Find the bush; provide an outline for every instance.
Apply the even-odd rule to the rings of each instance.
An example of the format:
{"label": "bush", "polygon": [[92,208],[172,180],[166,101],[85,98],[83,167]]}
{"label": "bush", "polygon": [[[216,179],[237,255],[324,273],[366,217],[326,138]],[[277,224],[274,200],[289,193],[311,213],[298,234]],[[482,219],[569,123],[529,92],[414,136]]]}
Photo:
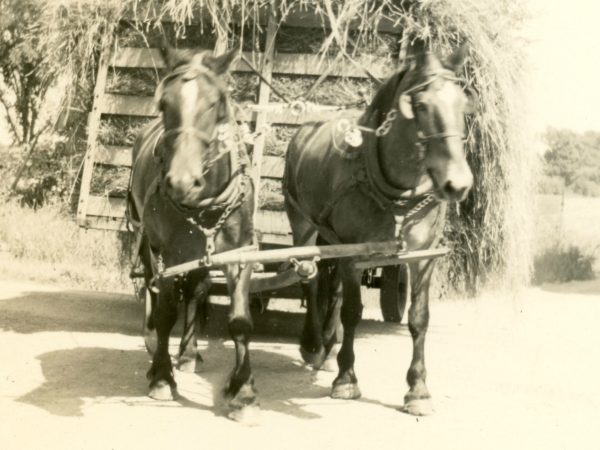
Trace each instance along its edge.
{"label": "bush", "polygon": [[539,194],[556,195],[563,195],[565,188],[565,183],[563,178],[559,176],[541,175],[538,182],[537,191]]}
{"label": "bush", "polygon": [[546,249],[534,258],[534,268],[533,283],[537,285],[548,282],[562,283],[577,280],[589,280],[594,278],[593,265],[595,258],[593,254],[586,254],[578,247],[574,245],[564,246],[556,245]]}
{"label": "bush", "polygon": [[600,183],[595,182],[589,179],[578,179],[568,188],[573,192],[584,196],[591,197],[600,197]]}

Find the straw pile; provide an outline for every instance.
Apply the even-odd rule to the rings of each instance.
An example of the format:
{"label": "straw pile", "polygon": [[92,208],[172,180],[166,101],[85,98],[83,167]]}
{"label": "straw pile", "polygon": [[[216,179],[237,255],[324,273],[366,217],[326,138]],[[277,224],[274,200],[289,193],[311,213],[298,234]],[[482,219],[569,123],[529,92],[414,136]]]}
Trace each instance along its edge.
{"label": "straw pile", "polygon": [[[525,76],[524,43],[517,33],[526,15],[519,0],[392,1],[366,2],[362,0],[281,0],[275,9],[282,18],[293,8],[312,8],[326,27],[308,30],[280,25],[275,47],[278,52],[336,54],[342,51],[353,57],[362,52],[397,56],[399,45],[397,37],[376,31],[380,21],[389,19],[403,29],[403,39],[425,38],[440,54],[450,54],[460,41],[470,44],[469,62],[463,74],[467,81],[478,93],[480,101],[477,113],[469,124],[468,156],[475,175],[475,186],[467,202],[451,211],[446,237],[454,252],[446,264],[449,281],[460,290],[475,292],[485,283],[498,281],[508,286],[520,286],[529,280],[531,261],[530,241],[532,222],[529,212],[533,193],[533,177],[536,172],[535,157],[529,149],[523,90]],[[119,44],[156,46],[160,19],[167,17],[175,24],[167,31],[177,38],[181,47],[190,35],[193,46],[208,45],[220,37],[226,37],[231,45],[242,45],[245,50],[259,51],[264,48],[264,11],[272,2],[264,0],[201,0],[172,0],[148,2],[144,10],[139,2],[110,0],[101,6],[90,0],[63,0],[60,6],[50,5],[48,14],[61,19],[49,24],[49,36],[68,36],[67,45],[55,45],[56,55],[65,55],[66,67],[73,76],[73,87],[80,87],[82,80],[89,80],[99,48],[117,44],[111,39],[124,24],[119,19],[135,17],[144,19],[148,10],[153,11],[153,21],[145,25],[130,20],[127,33],[121,33]],[[325,81],[313,94],[315,101],[331,104],[354,103],[359,87],[373,93],[371,82],[337,78]],[[275,77],[274,84],[287,96],[294,98],[305,94],[315,79],[293,77]],[[258,82],[252,75],[235,75],[235,98],[255,102]],[[282,155],[293,130],[289,127],[279,127],[267,138],[266,153]],[[142,76],[149,85],[138,89],[147,94],[155,81],[147,74]],[[119,74],[120,80],[111,86],[128,84],[123,78],[132,74]],[[202,15],[197,11],[200,5],[205,9]],[[229,25],[235,18],[239,26]]]}

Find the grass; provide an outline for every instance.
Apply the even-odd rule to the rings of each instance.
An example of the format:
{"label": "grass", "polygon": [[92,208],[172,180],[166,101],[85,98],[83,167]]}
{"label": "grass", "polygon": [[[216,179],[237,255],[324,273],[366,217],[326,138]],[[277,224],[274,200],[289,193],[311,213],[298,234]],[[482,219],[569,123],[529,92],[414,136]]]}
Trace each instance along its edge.
{"label": "grass", "polygon": [[600,235],[597,230],[600,222],[600,198],[592,198],[579,196],[539,195],[536,197],[535,230],[532,246],[535,252],[533,281],[537,283],[550,282],[563,282],[567,281],[593,278],[595,273],[600,272]]}
{"label": "grass", "polygon": [[72,216],[57,204],[46,205],[36,211],[29,208],[22,208],[14,202],[0,204],[0,254],[0,273],[6,276],[54,283],[70,287],[103,291],[132,292],[131,283],[128,278],[129,268],[129,259],[127,255],[128,241],[114,231],[94,230],[86,230],[77,226]]}

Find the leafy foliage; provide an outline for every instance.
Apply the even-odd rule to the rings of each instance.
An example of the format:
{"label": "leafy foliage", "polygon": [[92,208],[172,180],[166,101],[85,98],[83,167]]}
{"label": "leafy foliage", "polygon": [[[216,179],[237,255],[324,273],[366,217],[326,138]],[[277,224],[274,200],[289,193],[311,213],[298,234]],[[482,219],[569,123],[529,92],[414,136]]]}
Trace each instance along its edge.
{"label": "leafy foliage", "polygon": [[578,247],[574,245],[566,246],[556,245],[546,249],[540,254],[535,257],[533,283],[540,284],[548,282],[562,283],[577,280],[589,280],[594,278],[593,265],[595,259],[593,254],[586,254]]}
{"label": "leafy foliage", "polygon": [[[544,172],[547,177],[558,178],[562,180],[567,191],[588,196],[600,196],[600,133],[591,131],[582,134],[569,130],[550,128],[545,133],[544,138],[548,146],[548,150],[544,156]],[[542,193],[553,193],[542,190],[547,186],[541,185]]]}
{"label": "leafy foliage", "polygon": [[0,102],[4,109],[15,143],[34,146],[42,133],[48,127],[48,123],[40,122],[40,110],[45,96],[53,82],[55,82],[56,66],[48,60],[45,36],[40,33],[40,21],[44,3],[40,0],[0,0]]}

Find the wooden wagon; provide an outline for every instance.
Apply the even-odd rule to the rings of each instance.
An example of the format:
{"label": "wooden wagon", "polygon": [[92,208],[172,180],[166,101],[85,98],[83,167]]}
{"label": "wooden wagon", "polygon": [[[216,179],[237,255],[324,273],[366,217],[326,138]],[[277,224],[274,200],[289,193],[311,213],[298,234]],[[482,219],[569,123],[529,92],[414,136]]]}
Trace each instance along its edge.
{"label": "wooden wagon", "polygon": [[[127,168],[131,166],[131,147],[105,144],[98,138],[102,121],[115,117],[154,118],[157,114],[152,96],[115,94],[106,91],[107,81],[111,74],[134,69],[160,69],[165,66],[157,48],[119,47],[115,50],[101,55],[94,91],[93,107],[89,115],[88,126],[87,151],[85,156],[77,215],[78,224],[83,227],[128,231],[125,215],[126,199],[122,191],[107,190],[100,195],[90,189],[97,171],[102,168]],[[363,55],[354,59],[305,53],[278,52],[276,38],[279,22],[267,10],[261,19],[265,35],[264,52],[243,52],[250,65],[239,60],[232,69],[233,74],[260,72],[256,102],[243,104],[237,119],[241,122],[252,124],[255,130],[262,130],[266,125],[281,126],[296,126],[308,120],[319,120],[342,116],[352,119],[358,117],[363,111],[359,108],[317,108],[299,112],[273,101],[271,81],[276,76],[314,77],[320,80],[334,80],[341,77],[363,80],[374,77],[384,78],[404,63],[406,56],[406,45],[398,45],[399,52],[391,58]],[[302,275],[272,273],[278,267],[272,263],[298,256],[298,252],[293,252],[290,227],[284,211],[276,211],[258,207],[255,216],[257,240],[262,253],[254,258],[264,264],[266,273],[257,275],[254,296],[301,299],[301,291],[297,282]],[[365,263],[364,285],[380,289],[380,300],[384,320],[398,322],[402,319],[408,293],[408,272],[403,262],[422,258],[440,256],[443,250],[396,255],[394,260],[385,260],[385,267],[377,268]],[[282,180],[284,157],[265,154],[265,133],[256,135],[252,147],[252,167],[257,196],[265,182]],[[285,26],[292,28],[322,28],[321,20],[309,11],[291,11],[285,18]],[[401,30],[392,24],[383,21],[379,24],[380,30],[392,36],[397,42],[401,42]],[[218,275],[213,281],[211,294],[224,294],[227,290]],[[313,253],[301,252],[305,259],[323,255],[321,249],[313,249]],[[364,254],[377,254],[372,248],[363,246],[352,251]],[[214,51],[218,53],[224,50],[227,44],[224,40],[217,40]],[[172,269],[172,273],[192,269],[196,261],[186,267]],[[267,255],[278,254],[277,258],[268,259]]]}

